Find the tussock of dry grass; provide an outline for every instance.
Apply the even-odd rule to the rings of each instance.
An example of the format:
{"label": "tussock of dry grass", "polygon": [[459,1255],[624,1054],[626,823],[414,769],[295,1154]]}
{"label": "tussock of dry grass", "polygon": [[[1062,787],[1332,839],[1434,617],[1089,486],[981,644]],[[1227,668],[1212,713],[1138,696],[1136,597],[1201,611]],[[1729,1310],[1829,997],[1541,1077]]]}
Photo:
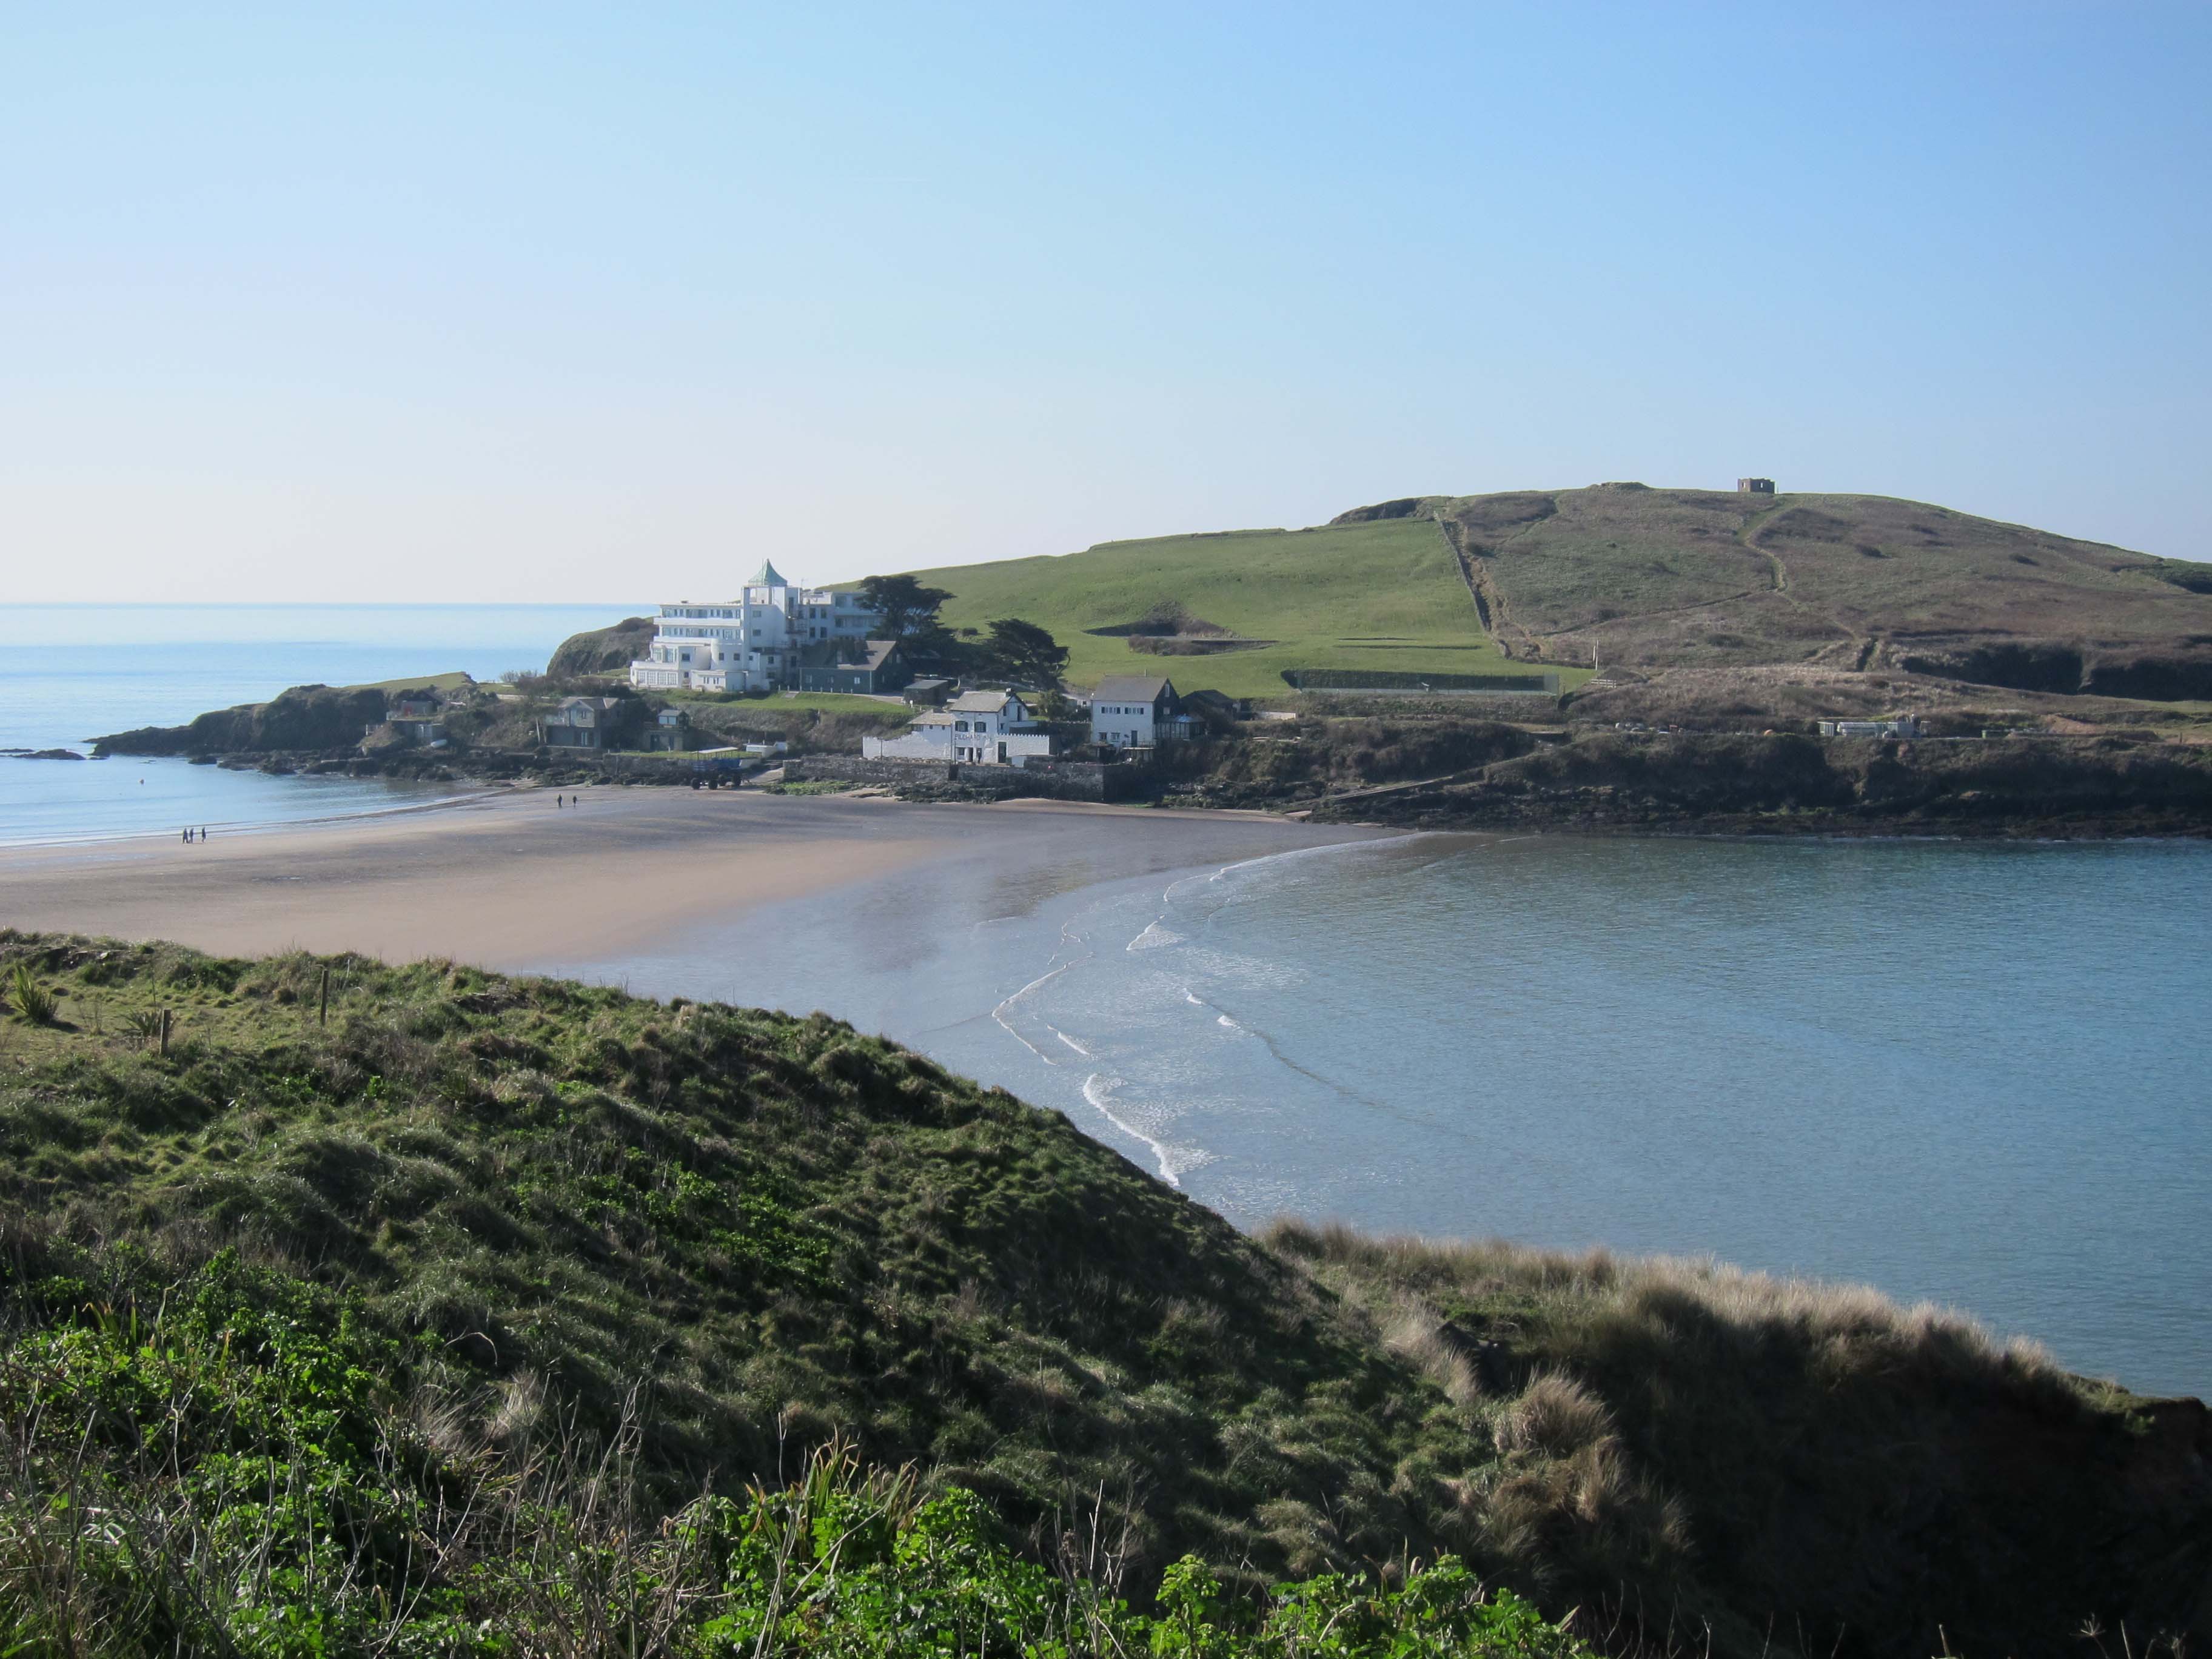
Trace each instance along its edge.
{"label": "tussock of dry grass", "polygon": [[[1291,1221],[1271,1229],[1267,1242],[1323,1267],[1348,1270],[1359,1284],[1387,1286],[1393,1295],[1384,1339],[1409,1357],[1435,1349],[1439,1304],[1484,1295],[1531,1299],[1523,1321],[1570,1326],[1579,1331],[1586,1352],[1633,1337],[1694,1347],[1718,1358],[1722,1349],[1787,1345],[1809,1357],[1831,1380],[1869,1371],[2048,1389],[2055,1397],[2075,1398],[2077,1387],[2039,1345],[2020,1338],[2002,1342],[1968,1316],[1925,1302],[1906,1307],[1864,1285],[1775,1276],[1701,1258],[1621,1258],[1602,1249],[1580,1253],[1545,1251],[1501,1241],[1440,1243],[1409,1237],[1371,1237],[1340,1226],[1316,1228]],[[1425,1340],[1416,1334],[1425,1316],[1431,1335]]]}
{"label": "tussock of dry grass", "polygon": [[1408,1360],[1436,1382],[1455,1405],[1467,1406],[1478,1400],[1483,1391],[1479,1372],[1465,1354],[1443,1334],[1433,1315],[1419,1303],[1407,1303],[1382,1328],[1381,1336],[1384,1347]]}
{"label": "tussock of dry grass", "polygon": [[[1803,1615],[1793,1647],[1874,1653],[1936,1650],[1939,1607],[1960,1605],[1963,1581],[1934,1564],[1954,1549],[1987,1562],[2078,1559],[2085,1536],[2108,1525],[2069,1506],[2104,1503],[2057,1459],[2158,1460],[2142,1449],[2151,1424],[2106,1388],[2067,1375],[2034,1343],[2000,1340],[1971,1318],[1931,1304],[1901,1305],[1864,1286],[1782,1278],[1702,1260],[1545,1251],[1500,1242],[1440,1243],[1281,1222],[1262,1235],[1267,1246],[1302,1263],[1486,1431],[1501,1460],[1458,1487],[1461,1510],[1489,1556],[1518,1562],[1552,1594],[1607,1607],[1671,1596],[1680,1608],[1693,1582],[1735,1607],[1785,1596]],[[2075,1628],[2110,1589],[2096,1572],[1998,1572],[1978,1625],[1993,1652],[2048,1650],[2057,1627]],[[1756,1645],[1766,1637],[1712,1620],[1717,1646]],[[2148,1559],[2172,1545],[2151,1525],[2130,1546]]]}
{"label": "tussock of dry grass", "polygon": [[1527,1388],[1497,1419],[1494,1437],[1501,1452],[1533,1451],[1562,1458],[1613,1437],[1612,1416],[1601,1402],[1573,1379],[1558,1372],[1542,1372],[1532,1379]]}

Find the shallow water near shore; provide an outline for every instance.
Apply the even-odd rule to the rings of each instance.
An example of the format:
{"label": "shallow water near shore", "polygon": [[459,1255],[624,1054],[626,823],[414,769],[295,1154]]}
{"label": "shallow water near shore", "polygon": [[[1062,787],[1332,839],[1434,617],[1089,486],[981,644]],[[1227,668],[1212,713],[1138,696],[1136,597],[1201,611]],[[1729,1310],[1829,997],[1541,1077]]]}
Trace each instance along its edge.
{"label": "shallow water near shore", "polygon": [[[647,953],[531,965],[676,994],[833,1012],[1048,1106],[1246,1226],[1282,1212],[1439,1236],[1497,1235],[1549,1245],[1714,1255],[1744,1266],[1869,1281],[1899,1297],[1943,1301],[2048,1342],[2063,1363],[2148,1390],[2212,1393],[2212,1107],[2201,1005],[2212,948],[2212,846],[2197,843],[2036,845],[1390,836],[1198,866],[1195,834],[1138,814],[1037,827],[993,811],[961,854],[727,916],[702,890],[696,923]],[[539,665],[558,640],[625,607],[0,607],[0,746],[46,747],[269,696],[288,684]],[[404,809],[453,788],[226,773],[177,761],[0,761],[0,843],[173,834],[181,823],[240,827]],[[1289,831],[1215,819],[1202,843],[1278,845]]]}
{"label": "shallow water near shore", "polygon": [[[510,668],[540,669],[564,637],[629,614],[620,605],[0,605],[0,748],[88,750],[90,738],[149,725],[181,725],[206,711],[269,699],[290,685],[368,684],[461,671],[487,680]],[[456,794],[452,786],[333,778],[275,778],[169,759],[36,760],[0,756],[0,846],[55,844],[144,836],[174,838],[187,824],[228,833],[242,829],[407,809]]]}
{"label": "shallow water near shore", "polygon": [[1541,1245],[1715,1255],[1746,1267],[1869,1282],[1905,1300],[1935,1299],[2047,1343],[2063,1364],[2150,1392],[2212,1392],[2212,1112],[2200,1018],[2212,907],[2212,848],[2187,843],[2012,844],[1397,836],[1085,886],[1065,869],[930,867],[702,925],[678,951],[597,967],[635,989],[829,1011],[1049,1106],[1245,1226],[1283,1212],[1437,1236],[1498,1235]]}

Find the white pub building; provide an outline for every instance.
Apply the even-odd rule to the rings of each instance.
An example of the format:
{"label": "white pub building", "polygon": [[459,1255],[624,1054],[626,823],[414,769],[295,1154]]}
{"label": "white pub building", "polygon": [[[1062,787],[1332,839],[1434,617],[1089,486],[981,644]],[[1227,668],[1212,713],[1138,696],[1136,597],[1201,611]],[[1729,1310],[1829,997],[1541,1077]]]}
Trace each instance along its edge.
{"label": "white pub building", "polygon": [[849,641],[860,649],[881,619],[853,592],[794,586],[765,562],[736,600],[695,605],[686,600],[660,606],[648,655],[630,663],[629,683],[641,689],[727,692],[797,688],[802,654],[823,659],[832,654],[815,648]]}

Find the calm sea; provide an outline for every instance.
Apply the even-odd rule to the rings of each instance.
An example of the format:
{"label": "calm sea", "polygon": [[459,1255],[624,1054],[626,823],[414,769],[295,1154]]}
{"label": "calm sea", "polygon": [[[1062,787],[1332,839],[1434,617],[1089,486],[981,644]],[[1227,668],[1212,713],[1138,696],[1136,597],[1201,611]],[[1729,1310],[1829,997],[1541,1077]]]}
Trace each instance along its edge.
{"label": "calm sea", "polygon": [[1286,1212],[1437,1236],[1499,1236],[1544,1245],[1717,1256],[1748,1267],[1873,1283],[1898,1297],[1946,1303],[2046,1343],[2065,1364],[2150,1391],[2212,1393],[2212,1103],[2203,996],[2212,960],[2212,846],[2193,843],[2039,845],[1421,836],[1297,851],[1226,867],[1085,886],[1036,870],[917,872],[759,911],[618,969],[634,988],[833,1011],[1067,1115],[1243,1225]]}
{"label": "calm sea", "polygon": [[[283,606],[0,605],[0,748],[89,750],[89,738],[142,726],[180,724],[207,710],[265,700],[294,684],[356,684],[461,670],[487,680],[510,668],[542,669],[551,652],[568,635],[638,612],[618,606]],[[0,757],[0,845],[160,834],[173,836],[187,823],[220,830],[391,810],[451,795],[452,787],[332,779],[276,779],[169,760],[32,761]]]}
{"label": "calm sea", "polygon": [[[2064,1363],[2150,1391],[2212,1391],[2212,1108],[2203,996],[2212,960],[2212,846],[2171,843],[2027,845],[1419,836],[1302,851],[1225,867],[1116,880],[1109,847],[945,869],[935,865],[702,927],[660,955],[570,966],[636,988],[833,1012],[1051,1107],[1246,1225],[1279,1212],[1342,1218],[1370,1228],[1718,1256],[1751,1267],[1869,1281],[1903,1298],[1935,1298],[2047,1342]],[[288,684],[539,665],[566,635],[623,613],[612,608],[0,609],[0,746],[44,746],[267,696]],[[226,774],[177,763],[0,761],[0,842],[53,839],[390,809],[422,797],[383,786]],[[1100,838],[1144,833],[1143,820],[1101,818]]]}

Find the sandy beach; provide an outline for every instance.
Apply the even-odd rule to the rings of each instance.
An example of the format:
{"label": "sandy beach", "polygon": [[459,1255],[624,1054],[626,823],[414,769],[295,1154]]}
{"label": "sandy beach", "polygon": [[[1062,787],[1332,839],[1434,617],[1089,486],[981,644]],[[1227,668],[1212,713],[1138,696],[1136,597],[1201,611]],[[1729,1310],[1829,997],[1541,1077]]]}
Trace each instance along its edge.
{"label": "sandy beach", "polygon": [[131,939],[167,938],[220,953],[355,950],[394,960],[439,956],[505,969],[613,959],[711,919],[937,862],[950,880],[1000,890],[1012,906],[1100,879],[1354,838],[1363,832],[1249,817],[1030,803],[991,806],[915,806],[886,800],[603,787],[581,790],[579,805],[556,808],[551,791],[514,789],[441,808],[224,836],[193,845],[164,840],[0,851],[0,926]]}

